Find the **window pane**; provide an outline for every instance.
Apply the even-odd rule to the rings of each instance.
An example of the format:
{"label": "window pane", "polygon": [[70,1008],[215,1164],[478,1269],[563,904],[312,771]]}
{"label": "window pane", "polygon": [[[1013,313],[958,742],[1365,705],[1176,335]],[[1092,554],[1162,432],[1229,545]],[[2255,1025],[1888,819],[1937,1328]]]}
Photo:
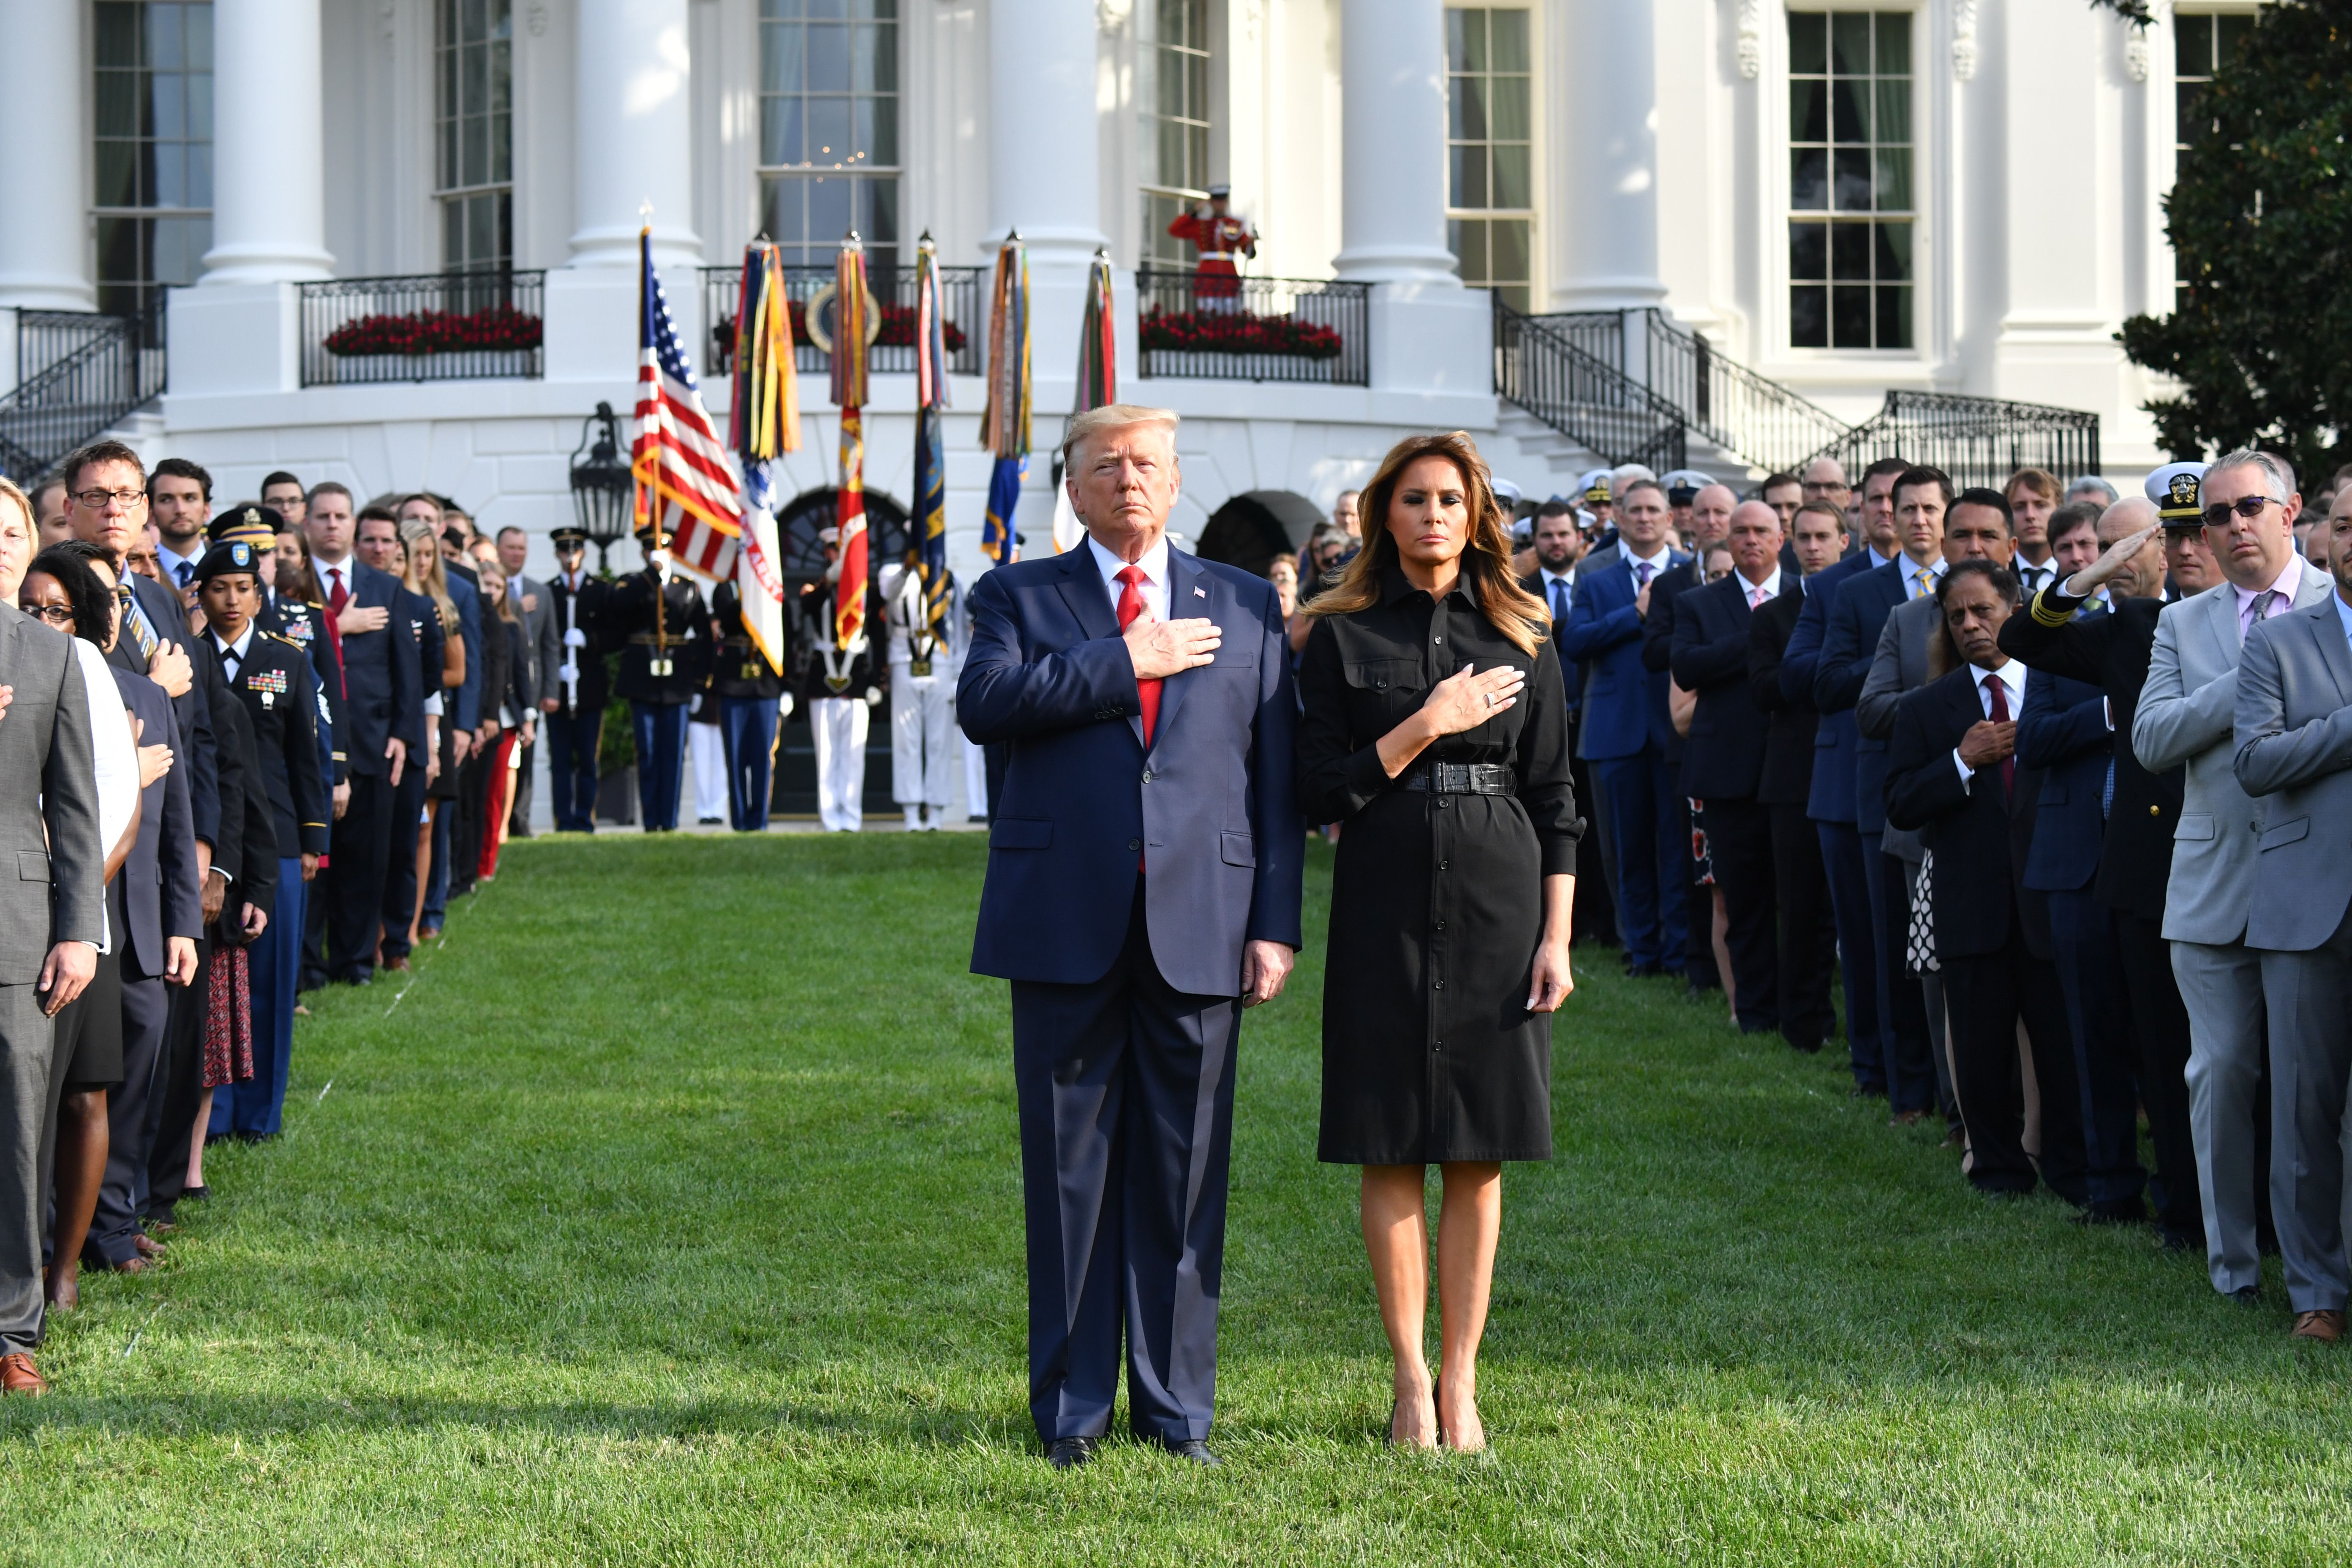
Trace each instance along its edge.
{"label": "window pane", "polygon": [[1875,276],[1881,282],[1912,279],[1912,228],[1908,223],[1874,224]]}
{"label": "window pane", "polygon": [[1452,78],[1450,94],[1454,137],[1466,141],[1483,141],[1492,134],[1486,103],[1487,79],[1473,76]]}
{"label": "window pane", "polygon": [[1832,276],[1834,279],[1867,281],[1871,276],[1870,262],[1871,244],[1870,225],[1842,223],[1830,226]]}
{"label": "window pane", "polygon": [[100,141],[95,144],[94,205],[103,207],[126,207],[138,205],[135,175],[138,143],[125,141]]}
{"label": "window pane", "polygon": [[850,151],[849,100],[845,97],[812,97],[806,100],[807,130],[804,158],[820,167],[846,163]]}
{"label": "window pane", "polygon": [[155,70],[177,70],[184,67],[181,11],[179,5],[165,4],[151,4],[146,6],[145,47],[144,65]]}
{"label": "window pane", "polygon": [[1464,13],[1468,21],[1464,33],[1465,50],[1462,68],[1465,71],[1482,73],[1491,69],[1487,47],[1487,24],[1490,13],[1484,10],[1470,10]]}
{"label": "window pane", "polygon": [[1791,73],[1801,75],[1822,75],[1827,68],[1827,14],[1791,12],[1788,18]]}
{"label": "window pane", "polygon": [[1461,9],[1448,7],[1445,12],[1446,55],[1449,69],[1459,72],[1469,69],[1468,59],[1467,30],[1473,25],[1474,14]]}
{"label": "window pane", "polygon": [[2245,40],[2251,34],[2255,19],[2252,14],[2235,13],[2215,17],[2214,67],[2216,70],[2234,60]]}
{"label": "window pane", "polygon": [[1531,277],[1529,226],[1526,220],[1496,220],[1489,226],[1489,255],[1490,280],[1500,282],[1525,282]]}
{"label": "window pane", "polygon": [[769,166],[797,164],[803,162],[800,101],[795,99],[770,98],[762,101],[762,134],[761,162]]}
{"label": "window pane", "polygon": [[803,84],[802,30],[797,26],[771,24],[761,28],[762,52],[761,92],[768,94],[799,91]]}
{"label": "window pane", "polygon": [[2202,77],[2210,73],[2212,60],[2213,18],[2208,15],[2177,14],[2174,18],[2176,36],[2176,75],[2181,77]]}
{"label": "window pane", "polygon": [[1489,11],[1490,70],[1501,72],[1525,72],[1530,69],[1528,42],[1528,16],[1525,11],[1506,9]]}
{"label": "window pane", "polygon": [[101,70],[96,74],[94,105],[94,126],[96,134],[102,138],[128,138],[139,135],[138,96],[139,79],[131,72]]}
{"label": "window pane", "polygon": [[187,167],[187,205],[192,207],[209,208],[213,203],[212,163],[213,150],[209,142],[192,142],[184,147]]}
{"label": "window pane", "polygon": [[1457,145],[1449,149],[1450,169],[1449,205],[1456,207],[1481,208],[1488,206],[1486,161],[1486,148],[1475,145]]}
{"label": "window pane", "polygon": [[140,21],[137,5],[102,0],[94,6],[94,63],[101,69],[109,67],[135,68],[139,62],[139,36]]}
{"label": "window pane", "polygon": [[1872,291],[1868,287],[1837,286],[1831,289],[1831,346],[1840,348],[1872,348]]}
{"label": "window pane", "polygon": [[1822,142],[1827,141],[1827,83],[1819,79],[1797,79],[1790,82],[1790,137],[1792,142]]}
{"label": "window pane", "polygon": [[870,115],[870,133],[861,137],[860,147],[868,153],[867,163],[881,166],[897,166],[898,160],[897,111],[898,99],[893,96],[861,100],[861,108]]}
{"label": "window pane", "polygon": [[1870,206],[1872,186],[1871,154],[1867,148],[1840,148],[1834,149],[1835,205],[1839,211],[1868,211]]}
{"label": "window pane", "polygon": [[1487,223],[1483,220],[1456,220],[1449,224],[1459,274],[1466,283],[1485,283],[1490,276],[1487,266]]}
{"label": "window pane", "polygon": [[1911,207],[1911,153],[1906,148],[1882,148],[1875,154],[1876,188],[1875,204],[1877,210],[1893,212],[1908,211]]}
{"label": "window pane", "polygon": [[1791,206],[1800,211],[1822,211],[1828,206],[1827,151],[1817,148],[1799,148],[1791,153]]}
{"label": "window pane", "polygon": [[831,244],[842,239],[853,225],[852,182],[845,178],[814,176],[809,179],[808,202],[808,227],[811,240]]}
{"label": "window pane", "polygon": [[1909,143],[1912,139],[1910,121],[1910,83],[1906,80],[1882,80],[1875,84],[1876,116],[1875,139],[1882,143]]}
{"label": "window pane", "polygon": [[1870,14],[1859,12],[1839,12],[1830,16],[1832,73],[1840,76],[1864,76],[1870,73],[1871,53],[1869,46]]}
{"label": "window pane", "polygon": [[184,104],[184,77],[175,73],[158,73],[150,77],[150,108],[152,129],[148,133],[160,138],[181,139],[186,135]]}
{"label": "window pane", "polygon": [[1907,77],[1911,72],[1910,51],[1910,14],[1897,11],[1883,11],[1875,14],[1875,69],[1882,77]]}
{"label": "window pane", "polygon": [[183,286],[194,284],[201,273],[203,254],[211,247],[212,223],[210,217],[154,218],[151,254],[153,282],[160,285]]}
{"label": "window pane", "polygon": [[1840,79],[1832,84],[1833,141],[1843,143],[1866,143],[1871,138],[1868,118],[1868,83]]}
{"label": "window pane", "polygon": [[1905,349],[1912,347],[1911,315],[1912,289],[1907,287],[1880,287],[1876,291],[1876,346],[1883,349]]}
{"label": "window pane", "polygon": [[1502,144],[1491,148],[1491,205],[1498,208],[1525,210],[1532,206],[1529,148],[1525,145]]}
{"label": "window pane", "polygon": [[1502,141],[1526,141],[1531,139],[1531,121],[1529,107],[1529,79],[1523,77],[1489,78],[1487,105],[1491,126],[1490,136]]}
{"label": "window pane", "polygon": [[1827,289],[1815,285],[1792,287],[1790,292],[1790,336],[1792,347],[1825,348],[1829,346],[1827,315]]}
{"label": "window pane", "polygon": [[157,142],[153,148],[154,186],[151,200],[153,205],[181,208],[188,205],[185,178],[185,149],[183,143]]}
{"label": "window pane", "polygon": [[190,139],[209,142],[213,132],[213,76],[208,73],[191,73],[185,79],[187,134]]}
{"label": "window pane", "polygon": [[897,38],[895,25],[885,23],[860,26],[857,30],[856,76],[861,90],[894,94],[898,87],[896,68]]}
{"label": "window pane", "polygon": [[843,92],[851,89],[848,28],[841,26],[812,24],[805,30],[806,83],[809,91]]}
{"label": "window pane", "polygon": [[1793,223],[1790,226],[1790,275],[1793,280],[1825,280],[1828,275],[1828,243],[1826,225],[1816,223]]}

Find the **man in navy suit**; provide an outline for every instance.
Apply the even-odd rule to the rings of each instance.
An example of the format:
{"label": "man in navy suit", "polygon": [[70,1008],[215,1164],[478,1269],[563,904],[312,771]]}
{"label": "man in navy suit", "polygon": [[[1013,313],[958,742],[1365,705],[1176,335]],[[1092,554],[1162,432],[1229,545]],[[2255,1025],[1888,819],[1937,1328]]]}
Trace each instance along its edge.
{"label": "man in navy suit", "polygon": [[1655,579],[1690,558],[1674,553],[1664,541],[1669,510],[1664,491],[1654,480],[1637,479],[1619,497],[1620,556],[1598,572],[1580,572],[1569,622],[1557,639],[1563,661],[1590,663],[1579,744],[1607,801],[1609,827],[1615,843],[1619,886],[1613,889],[1627,972],[1639,977],[1684,972],[1685,934],[1682,894],[1689,847],[1674,834],[1675,783],[1666,763],[1674,733],[1667,703],[1668,676],[1643,667],[1642,636]]}
{"label": "man in navy suit", "polygon": [[[1840,953],[1851,1066],[1858,1095],[1885,1092],[1885,1043],[1876,985],[1876,930],[1872,914],[1854,792],[1854,755],[1859,737],[1852,705],[1834,712],[1819,712],[1806,812],[1817,829]],[[1874,462],[1864,476],[1863,509],[1865,542],[1852,554],[1815,574],[1804,584],[1804,600],[1788,640],[1779,672],[1784,702],[1813,709],[1815,679],[1832,606],[1843,584],[1860,574],[1892,563],[1901,552],[1894,542],[1892,486],[1907,464],[1895,458]]]}
{"label": "man in navy suit", "polygon": [[1065,446],[1070,501],[1090,537],[1082,548],[986,572],[970,594],[971,640],[955,701],[966,735],[1008,757],[994,810],[972,970],[1010,980],[1027,1235],[1031,1413],[1055,1468],[1085,1464],[1109,1425],[1125,1333],[1129,1421],[1137,1436],[1202,1465],[1218,1463],[1209,1448],[1239,1011],[1278,995],[1301,941],[1303,832],[1293,789],[1296,708],[1283,614],[1270,582],[1171,550],[1164,531],[1179,490],[1173,413],[1116,404],[1074,420]]}
{"label": "man in navy suit", "polygon": [[[1873,956],[1882,1047],[1882,1082],[1864,1089],[1887,1092],[1897,1112],[1913,1110],[1934,1101],[1935,1078],[1924,995],[1916,979],[1904,969],[1909,911],[1908,883],[1901,861],[1883,851],[1888,741],[1862,735],[1856,725],[1853,800],[1874,938]],[[1826,727],[1832,713],[1851,717],[1874,661],[1884,624],[1896,605],[1932,595],[1943,573],[1943,523],[1955,491],[1949,479],[1935,468],[1912,468],[1895,477],[1890,491],[1902,551],[1892,563],[1856,574],[1836,587],[1814,676],[1814,698]]]}
{"label": "man in navy suit", "polygon": [[392,613],[404,590],[399,581],[353,557],[352,497],[341,485],[322,482],[311,491],[303,525],[330,616],[339,626],[344,675],[344,743],[351,792],[348,806],[333,826],[329,872],[326,963],[331,979],[362,984],[371,979],[393,831],[393,796],[413,748],[421,749],[424,737],[422,677],[415,641],[407,620]]}
{"label": "man in navy suit", "polygon": [[1711,863],[1726,900],[1732,974],[1726,976],[1743,1033],[1760,1033],[1780,1027],[1774,858],[1769,808],[1759,801],[1769,721],[1755,700],[1748,673],[1752,618],[1784,591],[1779,559],[1783,535],[1777,511],[1760,501],[1748,501],[1732,512],[1728,536],[1736,569],[1714,583],[1684,594],[1676,607],[1671,668],[1675,681],[1697,696],[1682,771],[1682,791],[1705,804]]}

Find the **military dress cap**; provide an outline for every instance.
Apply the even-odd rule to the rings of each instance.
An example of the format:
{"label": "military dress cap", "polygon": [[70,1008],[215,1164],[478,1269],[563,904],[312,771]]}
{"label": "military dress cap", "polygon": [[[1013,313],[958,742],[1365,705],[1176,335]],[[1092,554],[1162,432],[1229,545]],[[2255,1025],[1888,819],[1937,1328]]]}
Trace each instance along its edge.
{"label": "military dress cap", "polygon": [[194,573],[195,581],[202,584],[220,575],[234,574],[257,574],[264,547],[244,538],[213,543],[199,563]]}
{"label": "military dress cap", "polygon": [[1661,481],[1666,491],[1670,505],[1685,506],[1692,504],[1699,491],[1714,482],[1710,476],[1697,470],[1681,469],[1667,473]]}
{"label": "military dress cap", "polygon": [[562,525],[551,531],[551,542],[556,549],[580,548],[584,549],[589,541],[585,531],[574,525]]}
{"label": "military dress cap", "polygon": [[1491,477],[1490,487],[1497,502],[1507,514],[1517,507],[1523,499],[1520,488],[1515,482],[1497,477]]}
{"label": "military dress cap", "polygon": [[1612,499],[1612,471],[1607,468],[1594,468],[1580,476],[1578,484],[1581,499],[1588,502],[1609,502]]}
{"label": "military dress cap", "polygon": [[277,534],[287,527],[280,513],[273,508],[249,504],[227,510],[209,521],[206,531],[209,542],[215,544],[240,541],[266,547],[273,547]]}
{"label": "military dress cap", "polygon": [[817,536],[819,542],[825,545],[834,545],[839,542],[839,531],[837,526],[828,525],[818,530]]}
{"label": "military dress cap", "polygon": [[1210,184],[1207,188],[1208,198],[1212,200],[1230,199],[1230,184]]}
{"label": "military dress cap", "polygon": [[2200,481],[2209,466],[2201,462],[2189,461],[2168,464],[2148,474],[2144,486],[2145,495],[2158,506],[2160,520],[2168,527],[2194,522],[2201,524]]}

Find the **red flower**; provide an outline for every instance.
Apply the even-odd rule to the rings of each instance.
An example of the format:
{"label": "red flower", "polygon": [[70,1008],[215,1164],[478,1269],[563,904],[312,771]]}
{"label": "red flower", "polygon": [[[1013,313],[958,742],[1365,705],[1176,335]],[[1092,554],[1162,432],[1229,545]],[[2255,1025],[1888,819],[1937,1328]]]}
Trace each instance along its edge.
{"label": "red flower", "polygon": [[1185,352],[1277,355],[1316,359],[1334,359],[1342,353],[1343,340],[1335,329],[1286,315],[1258,316],[1234,311],[1201,310],[1170,313],[1154,307],[1139,324],[1141,348]]}
{"label": "red flower", "polygon": [[374,314],[351,321],[330,333],[322,345],[337,356],[378,355],[420,355],[441,353],[530,351],[541,345],[542,319],[508,305],[496,305],[465,314],[431,309],[406,314]]}

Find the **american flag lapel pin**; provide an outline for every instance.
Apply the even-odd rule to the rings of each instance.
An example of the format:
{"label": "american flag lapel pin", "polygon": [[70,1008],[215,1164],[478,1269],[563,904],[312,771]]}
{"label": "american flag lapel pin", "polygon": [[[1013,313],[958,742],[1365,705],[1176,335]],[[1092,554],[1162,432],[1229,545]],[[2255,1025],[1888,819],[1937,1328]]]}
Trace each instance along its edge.
{"label": "american flag lapel pin", "polygon": [[1195,596],[1205,598],[1205,590],[1197,586],[1193,590]]}

